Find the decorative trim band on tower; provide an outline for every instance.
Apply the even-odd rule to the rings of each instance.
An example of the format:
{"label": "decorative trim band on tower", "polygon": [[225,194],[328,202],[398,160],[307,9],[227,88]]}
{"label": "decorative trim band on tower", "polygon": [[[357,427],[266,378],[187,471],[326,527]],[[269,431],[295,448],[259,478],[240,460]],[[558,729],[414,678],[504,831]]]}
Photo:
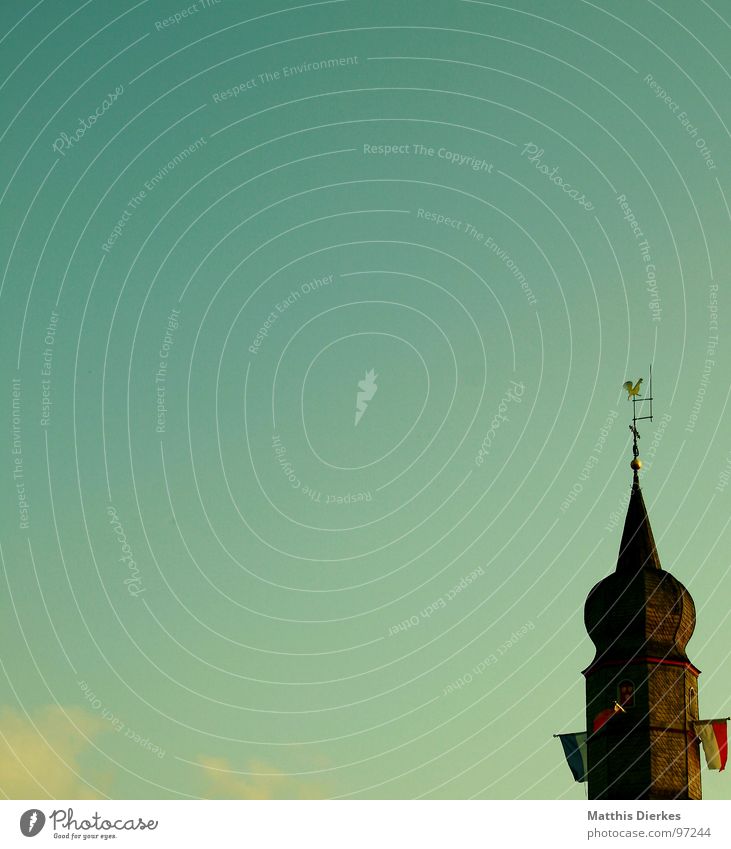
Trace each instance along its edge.
{"label": "decorative trim band on tower", "polygon": [[680,667],[690,670],[696,675],[700,675],[701,671],[694,664],[689,661],[674,660],[667,658],[661,658],[649,656],[638,656],[625,660],[615,659],[602,661],[592,664],[582,671],[582,675],[586,676],[599,669],[610,666],[626,666],[637,663],[652,663],[658,665],[664,665]]}

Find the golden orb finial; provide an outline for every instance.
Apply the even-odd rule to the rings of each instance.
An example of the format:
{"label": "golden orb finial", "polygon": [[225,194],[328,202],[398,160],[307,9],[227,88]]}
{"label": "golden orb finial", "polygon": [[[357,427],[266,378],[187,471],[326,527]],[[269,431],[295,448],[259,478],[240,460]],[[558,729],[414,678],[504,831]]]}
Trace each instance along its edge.
{"label": "golden orb finial", "polygon": [[642,467],[642,462],[638,457],[634,457],[630,464],[631,468],[635,471],[639,471]]}

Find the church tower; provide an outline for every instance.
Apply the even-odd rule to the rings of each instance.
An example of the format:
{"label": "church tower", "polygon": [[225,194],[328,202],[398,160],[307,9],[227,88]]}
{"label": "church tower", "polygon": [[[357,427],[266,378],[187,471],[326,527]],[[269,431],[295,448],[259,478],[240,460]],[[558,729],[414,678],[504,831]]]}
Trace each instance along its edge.
{"label": "church tower", "polygon": [[701,799],[700,748],[692,723],[698,720],[698,670],[688,659],[685,648],[694,631],[696,619],[693,599],[683,584],[661,566],[637,474],[641,468],[635,431],[632,487],[615,571],[599,582],[589,593],[585,605],[585,626],[596,648],[595,657],[584,673],[586,680],[588,799]]}

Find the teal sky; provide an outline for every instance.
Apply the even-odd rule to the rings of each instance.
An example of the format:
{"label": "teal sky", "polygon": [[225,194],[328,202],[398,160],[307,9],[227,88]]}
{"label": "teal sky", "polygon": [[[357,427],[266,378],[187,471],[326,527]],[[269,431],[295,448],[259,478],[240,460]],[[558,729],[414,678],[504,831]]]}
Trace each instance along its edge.
{"label": "teal sky", "polygon": [[[312,798],[585,798],[573,781],[553,733],[584,730],[584,678],[593,650],[582,621],[588,590],[614,567],[631,475],[630,408],[621,384],[654,373],[654,420],[640,428],[644,491],[662,563],[692,591],[699,619],[688,655],[702,671],[699,700],[703,717],[728,716],[731,476],[728,321],[731,18],[721,2],[462,2],[458,0],[338,0],[287,6],[269,2],[71,2],[6,8],[0,33],[0,318],[6,437],[0,525],[0,792],[11,798]],[[728,776],[703,770],[704,798],[731,799]]]}

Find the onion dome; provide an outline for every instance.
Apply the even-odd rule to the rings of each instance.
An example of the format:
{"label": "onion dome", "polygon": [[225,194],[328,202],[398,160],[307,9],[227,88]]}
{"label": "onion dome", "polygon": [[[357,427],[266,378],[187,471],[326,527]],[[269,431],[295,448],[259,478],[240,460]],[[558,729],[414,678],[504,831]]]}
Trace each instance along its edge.
{"label": "onion dome", "polygon": [[635,659],[648,658],[687,663],[686,646],[695,628],[695,606],[690,593],[673,575],[662,569],[635,467],[634,478],[615,572],[597,583],[587,597],[584,615],[586,628],[596,647],[596,655],[590,668],[606,662],[625,662]]}

